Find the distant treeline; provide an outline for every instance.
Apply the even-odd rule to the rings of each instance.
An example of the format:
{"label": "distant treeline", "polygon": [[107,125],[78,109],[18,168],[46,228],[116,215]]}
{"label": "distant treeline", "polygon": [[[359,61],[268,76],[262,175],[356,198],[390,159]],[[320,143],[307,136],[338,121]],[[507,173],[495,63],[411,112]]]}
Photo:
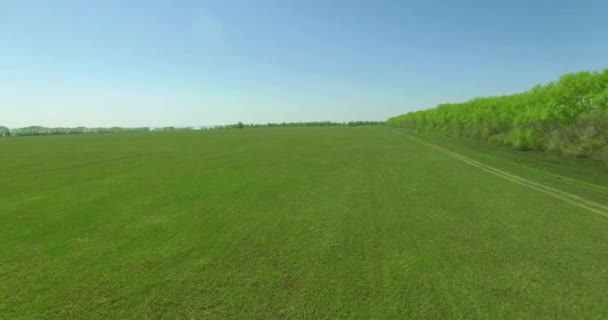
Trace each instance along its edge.
{"label": "distant treeline", "polygon": [[117,127],[107,128],[98,127],[98,128],[77,127],[73,128],[63,127],[52,128],[40,126],[32,126],[14,129],[10,129],[0,125],[0,137],[19,136],[33,136],[56,135],[91,134],[128,132],[172,131],[197,130],[232,129],[245,128],[280,127],[309,127],[332,126],[361,126],[384,125],[386,122],[370,121],[352,121],[350,122],[309,122],[287,123],[248,124],[239,123],[230,125],[224,125],[208,127],[168,127],[152,128],[148,127],[128,128]]}
{"label": "distant treeline", "polygon": [[10,129],[6,127],[0,127],[0,136],[32,136],[55,135],[93,134],[107,133],[128,132],[146,132],[151,130],[147,127],[137,128],[122,128],[118,127],[106,128],[96,128],[76,127],[72,128],[64,127],[60,127],[52,128],[40,126],[30,126],[16,129]]}
{"label": "distant treeline", "polygon": [[439,132],[443,134],[488,140],[506,144],[522,150],[543,150],[552,151],[571,156],[608,159],[608,68],[602,72],[582,72],[564,75],[557,81],[543,86],[539,85],[524,93],[494,97],[477,98],[464,103],[442,104],[433,109],[413,112],[391,118],[386,123],[391,126],[407,128],[423,132]]}
{"label": "distant treeline", "polygon": [[236,124],[217,126],[213,127],[215,129],[229,129],[258,128],[281,127],[317,127],[346,126],[354,127],[357,126],[382,126],[387,123],[383,121],[358,121],[340,122],[322,121],[320,122],[287,122],[277,123],[255,124],[244,124],[240,122]]}

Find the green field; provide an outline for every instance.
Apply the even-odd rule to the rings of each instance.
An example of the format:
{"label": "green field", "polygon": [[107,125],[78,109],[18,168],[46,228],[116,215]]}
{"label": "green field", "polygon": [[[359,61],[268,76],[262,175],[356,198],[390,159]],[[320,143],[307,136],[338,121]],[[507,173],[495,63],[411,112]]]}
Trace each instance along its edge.
{"label": "green field", "polygon": [[[289,128],[9,138],[0,140],[0,319],[189,319],[275,318],[474,319],[607,319],[608,315],[608,168],[598,163],[531,152],[522,152],[479,142],[415,135],[385,127],[361,127],[353,128]],[[483,164],[479,167],[434,147],[439,147]],[[507,179],[498,170],[526,180]]]}

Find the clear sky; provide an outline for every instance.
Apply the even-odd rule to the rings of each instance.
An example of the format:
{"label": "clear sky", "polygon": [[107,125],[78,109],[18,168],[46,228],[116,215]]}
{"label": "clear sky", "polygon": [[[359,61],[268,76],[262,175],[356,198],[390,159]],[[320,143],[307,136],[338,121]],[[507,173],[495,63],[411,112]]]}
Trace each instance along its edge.
{"label": "clear sky", "polygon": [[116,126],[210,125],[242,121],[252,123],[323,120],[379,120],[412,110],[434,107],[437,103],[462,101],[478,96],[514,93],[553,80],[563,73],[586,70],[600,70],[608,67],[608,1],[574,0],[447,1],[331,0],[220,0],[214,1],[92,0],[0,0],[0,124],[15,127],[37,124],[48,126]]}

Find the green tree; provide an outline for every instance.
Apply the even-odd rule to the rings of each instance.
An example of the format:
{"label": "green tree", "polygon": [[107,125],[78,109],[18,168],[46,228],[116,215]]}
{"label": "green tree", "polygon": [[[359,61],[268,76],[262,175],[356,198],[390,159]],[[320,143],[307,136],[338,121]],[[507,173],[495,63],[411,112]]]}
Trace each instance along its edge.
{"label": "green tree", "polygon": [[0,137],[6,137],[11,136],[11,132],[9,128],[2,126],[0,126]]}
{"label": "green tree", "polygon": [[564,75],[557,81],[544,85],[538,85],[523,93],[503,96],[478,98],[464,103],[440,105],[433,109],[413,112],[388,119],[387,125],[406,128],[422,132],[434,131],[450,135],[456,135],[505,143],[522,150],[550,150],[574,156],[594,156],[608,154],[608,130],[605,119],[608,115],[608,68],[602,72],[582,72]]}

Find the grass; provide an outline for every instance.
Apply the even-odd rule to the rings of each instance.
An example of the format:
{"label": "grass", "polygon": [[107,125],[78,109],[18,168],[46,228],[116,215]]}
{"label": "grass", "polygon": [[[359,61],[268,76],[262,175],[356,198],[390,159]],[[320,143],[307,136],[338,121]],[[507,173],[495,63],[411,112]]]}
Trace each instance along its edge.
{"label": "grass", "polygon": [[[385,128],[291,128],[0,139],[0,313],[4,318],[19,319],[241,318],[512,319],[604,319],[608,317],[608,218],[585,210],[472,167]],[[606,198],[606,168],[566,159],[545,170],[546,159],[486,145],[433,137],[422,138],[528,178],[575,190],[571,184],[589,185],[595,201]]]}
{"label": "grass", "polygon": [[441,145],[464,155],[470,156],[498,168],[523,175],[535,181],[599,202],[608,203],[608,162],[582,158],[576,159],[558,155],[550,152],[534,151],[521,151],[515,150],[510,146],[501,145],[476,139],[469,139],[457,137],[444,137],[424,135],[416,135],[420,137]]}

